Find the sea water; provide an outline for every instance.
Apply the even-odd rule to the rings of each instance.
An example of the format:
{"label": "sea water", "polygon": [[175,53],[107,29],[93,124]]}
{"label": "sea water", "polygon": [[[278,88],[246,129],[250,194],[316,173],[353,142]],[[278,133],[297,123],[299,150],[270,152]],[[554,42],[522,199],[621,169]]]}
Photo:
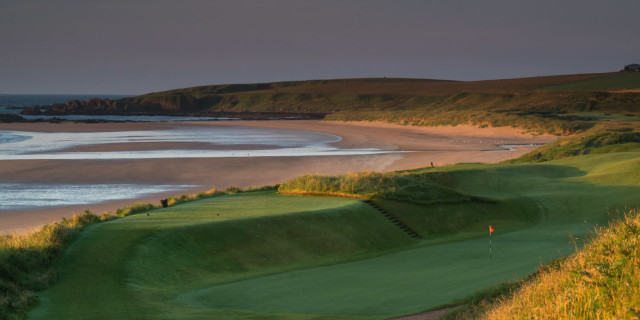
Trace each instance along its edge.
{"label": "sea water", "polygon": [[[152,130],[106,132],[68,132],[2,131],[0,126],[0,161],[17,160],[79,160],[144,159],[182,158],[315,156],[373,154],[390,152],[372,148],[356,149],[342,149],[332,145],[342,140],[339,136],[323,133],[293,130],[231,126],[206,126],[175,125],[166,129]],[[162,192],[184,190],[186,186],[174,185],[100,184],[80,184],[8,183],[0,178],[0,212],[7,211],[47,207],[98,203],[106,201],[124,199],[133,199]],[[80,151],[82,147],[100,145],[102,150],[107,149],[110,144],[133,143],[134,151],[111,151],[89,152]],[[153,143],[155,142],[174,143],[175,147],[170,149],[152,150],[135,150],[135,143]],[[209,148],[182,150],[179,144],[191,142],[210,144]],[[252,145],[245,149],[242,145]]]}
{"label": "sea water", "polygon": [[0,183],[0,211],[11,211],[47,207],[65,206],[100,203],[112,200],[133,199],[157,193],[182,190],[193,186],[187,185],[152,185],[130,184],[44,184],[22,183]]}
{"label": "sea water", "polygon": [[[15,160],[80,160],[196,158],[233,157],[272,157],[305,156],[351,155],[386,153],[390,152],[372,148],[356,149],[341,149],[331,144],[341,141],[341,137],[329,134],[303,131],[233,126],[193,126],[177,125],[163,130],[151,130],[104,132],[56,132],[52,133],[25,131],[0,131],[0,161]],[[33,208],[98,203],[106,201],[122,199],[132,199],[157,193],[175,190],[184,190],[185,186],[175,185],[99,184],[50,184],[4,183],[0,176],[0,212]],[[121,143],[155,143],[153,142],[175,143],[175,148],[167,150],[143,150],[121,151],[78,152],[85,146],[97,145],[104,146]],[[211,148],[181,150],[178,144],[191,142],[210,144]],[[216,149],[216,146],[234,146],[233,150]],[[251,148],[242,149],[242,145],[251,145]]]}
{"label": "sea water", "polygon": [[[52,133],[21,131],[0,131],[0,160],[85,160],[193,158],[250,157],[348,155],[375,154],[390,152],[374,148],[342,149],[332,145],[343,138],[330,134],[304,131],[234,126],[176,126],[163,130],[119,131],[115,132],[58,132]],[[176,143],[170,150],[148,150],[83,152],[81,147],[125,143],[155,143],[153,142]],[[179,144],[193,142],[209,144],[211,148],[182,150]],[[232,150],[216,149],[215,146],[236,146]],[[242,145],[251,145],[251,148],[242,149]]]}

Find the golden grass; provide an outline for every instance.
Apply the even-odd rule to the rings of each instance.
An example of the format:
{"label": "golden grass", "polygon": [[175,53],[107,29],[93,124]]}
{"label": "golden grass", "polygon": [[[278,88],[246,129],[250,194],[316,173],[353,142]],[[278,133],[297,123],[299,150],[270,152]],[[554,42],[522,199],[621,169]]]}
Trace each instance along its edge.
{"label": "golden grass", "polygon": [[314,174],[301,176],[290,180],[280,185],[278,191],[282,193],[292,194],[338,196],[365,199],[389,199],[420,204],[445,203],[458,203],[472,201],[477,199],[457,192],[440,184],[447,174],[438,172],[391,172],[387,173],[369,172],[355,172],[357,173],[344,174],[335,176]]}
{"label": "golden grass", "polygon": [[24,317],[26,311],[36,300],[35,292],[43,289],[56,280],[57,275],[56,269],[52,267],[62,254],[64,246],[72,241],[80,230],[90,224],[115,218],[115,216],[107,213],[97,216],[87,210],[84,214],[76,215],[69,219],[46,225],[39,229],[20,234],[0,235],[0,319],[19,318]]}
{"label": "golden grass", "polygon": [[640,208],[629,212],[606,228],[596,228],[594,240],[580,251],[563,262],[558,269],[542,272],[533,280],[525,285],[512,296],[496,303],[493,307],[487,308],[479,318],[487,319],[640,319]]}
{"label": "golden grass", "polygon": [[508,163],[519,163],[540,162],[580,155],[585,154],[633,151],[637,151],[640,147],[640,123],[626,123],[606,122],[604,121],[599,123],[592,128],[583,132],[567,137],[561,138],[554,142],[542,146],[519,158],[505,161]]}

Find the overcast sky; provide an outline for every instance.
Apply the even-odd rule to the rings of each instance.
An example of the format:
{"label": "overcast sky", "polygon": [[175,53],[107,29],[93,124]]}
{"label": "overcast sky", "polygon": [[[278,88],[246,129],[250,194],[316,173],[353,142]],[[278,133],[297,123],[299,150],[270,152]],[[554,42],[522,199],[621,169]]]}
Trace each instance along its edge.
{"label": "overcast sky", "polygon": [[640,63],[640,0],[441,0],[348,1],[343,0],[0,0],[0,93],[136,94],[198,85],[355,77],[399,77],[474,80],[562,74],[618,71],[626,64]]}

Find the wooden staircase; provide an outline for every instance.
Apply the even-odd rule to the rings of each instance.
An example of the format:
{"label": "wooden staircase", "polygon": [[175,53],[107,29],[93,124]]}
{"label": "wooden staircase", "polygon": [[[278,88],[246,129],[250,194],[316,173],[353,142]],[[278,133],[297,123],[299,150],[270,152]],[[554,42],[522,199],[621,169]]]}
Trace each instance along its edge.
{"label": "wooden staircase", "polygon": [[379,212],[409,236],[416,239],[424,239],[420,235],[392,214],[380,207],[371,200],[364,200],[363,202],[369,205],[373,208]]}

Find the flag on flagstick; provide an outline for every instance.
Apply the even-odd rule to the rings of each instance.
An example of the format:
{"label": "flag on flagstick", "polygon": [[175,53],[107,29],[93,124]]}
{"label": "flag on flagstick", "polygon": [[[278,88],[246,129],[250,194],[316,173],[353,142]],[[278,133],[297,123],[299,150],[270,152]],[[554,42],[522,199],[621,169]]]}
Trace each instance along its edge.
{"label": "flag on flagstick", "polygon": [[492,241],[491,236],[494,231],[494,228],[490,225],[489,224],[490,238],[490,246],[489,250],[490,256],[490,260],[492,257]]}

